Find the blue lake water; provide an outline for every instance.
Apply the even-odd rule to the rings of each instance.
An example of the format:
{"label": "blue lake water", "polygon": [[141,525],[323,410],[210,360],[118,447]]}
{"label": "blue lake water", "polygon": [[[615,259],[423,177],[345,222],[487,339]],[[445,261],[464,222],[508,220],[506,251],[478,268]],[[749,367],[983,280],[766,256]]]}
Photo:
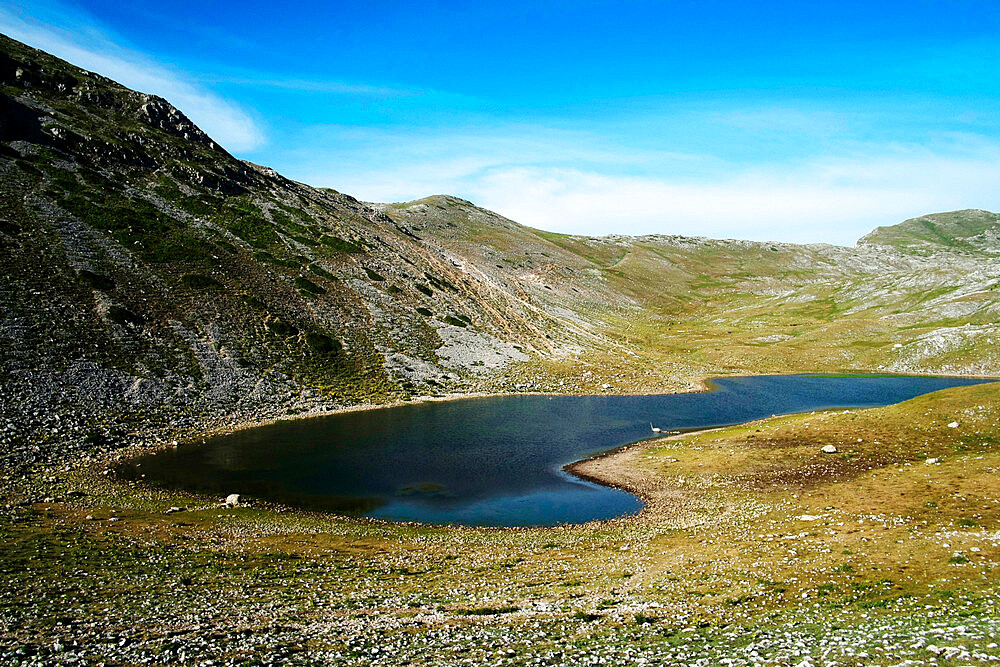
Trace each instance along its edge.
{"label": "blue lake water", "polygon": [[951,377],[786,375],[716,379],[711,392],[652,396],[512,396],[423,403],[272,424],[145,456],[121,466],[120,475],[155,485],[223,496],[233,493],[306,508],[389,520],[500,526],[553,525],[603,519],[639,512],[643,504],[630,493],[581,480],[561,468],[569,463],[652,436],[649,423],[668,431],[738,423],[778,414],[838,407],[884,406],[944,388],[980,383],[987,380]]}

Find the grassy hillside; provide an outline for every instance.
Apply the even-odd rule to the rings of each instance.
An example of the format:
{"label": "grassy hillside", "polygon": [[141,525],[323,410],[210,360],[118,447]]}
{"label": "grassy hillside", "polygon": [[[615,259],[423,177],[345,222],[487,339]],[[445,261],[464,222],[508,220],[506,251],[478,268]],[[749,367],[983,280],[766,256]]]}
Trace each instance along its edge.
{"label": "grassy hillside", "polygon": [[860,240],[860,244],[888,246],[910,253],[927,254],[943,249],[995,255],[1000,253],[1000,215],[982,210],[963,210],[920,217],[889,227],[880,227]]}

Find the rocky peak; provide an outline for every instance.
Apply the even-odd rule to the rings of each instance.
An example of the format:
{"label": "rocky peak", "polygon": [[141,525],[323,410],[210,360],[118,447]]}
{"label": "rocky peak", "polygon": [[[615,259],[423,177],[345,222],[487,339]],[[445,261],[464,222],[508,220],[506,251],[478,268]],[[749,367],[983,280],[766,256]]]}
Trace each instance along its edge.
{"label": "rocky peak", "polygon": [[145,94],[140,94],[141,103],[138,109],[138,116],[142,121],[155,128],[182,138],[205,145],[215,150],[216,145],[207,134],[199,128],[180,111],[164,99],[158,96]]}

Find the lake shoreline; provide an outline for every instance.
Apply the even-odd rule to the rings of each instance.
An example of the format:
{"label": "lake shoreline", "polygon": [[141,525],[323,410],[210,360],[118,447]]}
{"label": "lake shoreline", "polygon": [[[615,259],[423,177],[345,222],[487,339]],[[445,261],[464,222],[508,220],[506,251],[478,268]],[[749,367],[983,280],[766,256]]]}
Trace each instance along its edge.
{"label": "lake shoreline", "polygon": [[[633,521],[650,511],[663,509],[655,506],[658,502],[651,491],[656,485],[655,475],[637,475],[638,468],[631,464],[640,452],[657,443],[686,436],[692,433],[715,430],[768,418],[775,414],[754,419],[680,429],[670,429],[669,434],[630,442],[563,465],[561,469],[574,477],[611,489],[616,489],[632,495],[642,503],[641,509],[630,513],[587,521],[573,520],[556,525],[577,525],[626,520]],[[795,373],[785,375],[775,374],[759,375],[715,376],[701,380],[703,389],[697,391],[650,394],[551,394],[544,393],[502,394],[497,393],[455,394],[380,405],[357,405],[296,416],[290,419],[278,418],[265,421],[228,424],[185,439],[183,444],[160,442],[153,447],[142,445],[120,451],[113,459],[111,469],[116,481],[149,486],[142,480],[124,478],[117,474],[117,468],[129,460],[163,450],[186,446],[190,443],[284,422],[299,422],[311,418],[361,412],[373,412],[385,408],[493,397],[542,396],[595,396],[603,398],[634,396],[671,396],[707,393],[717,390],[716,380],[739,378],[811,376],[822,377],[827,376],[844,377],[825,373]],[[358,517],[260,498],[254,501],[269,505],[278,505],[289,510],[320,511],[331,516],[354,519]],[[933,377],[969,380],[996,378],[976,378],[969,376],[945,376],[929,374],[855,374],[851,377]],[[216,493],[195,493],[203,498],[214,498]],[[455,524],[426,522],[426,526],[446,526]],[[851,405],[827,407],[823,410],[845,409]],[[418,520],[411,520],[406,523],[425,523]],[[533,524],[516,528],[538,527]],[[386,519],[386,523],[400,522]],[[505,530],[513,527],[497,527]]]}
{"label": "lake shoreline", "polygon": [[616,447],[562,466],[562,470],[582,480],[630,493],[642,501],[643,507],[638,513],[594,522],[601,523],[610,521],[637,520],[645,514],[659,509],[656,505],[658,500],[652,490],[651,480],[645,474],[640,478],[634,474],[638,471],[629,463],[637,456],[644,451],[660,443],[677,440],[690,435],[722,430],[729,427],[752,423],[759,420],[752,420],[738,424],[686,429],[658,437],[652,437]]}

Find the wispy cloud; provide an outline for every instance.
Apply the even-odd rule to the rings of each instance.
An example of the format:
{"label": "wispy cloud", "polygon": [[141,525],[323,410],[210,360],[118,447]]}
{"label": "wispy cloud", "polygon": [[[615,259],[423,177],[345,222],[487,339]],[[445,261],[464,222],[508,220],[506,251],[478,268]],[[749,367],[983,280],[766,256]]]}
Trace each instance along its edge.
{"label": "wispy cloud", "polygon": [[[80,67],[101,73],[128,87],[164,97],[180,109],[215,140],[226,148],[237,152],[254,149],[265,143],[265,135],[260,123],[248,112],[236,104],[200,86],[189,76],[143,54],[120,45],[114,36],[100,26],[90,17],[58,3],[47,3],[44,7],[34,6],[30,17],[15,8],[0,6],[0,31],[11,37],[64,59]],[[43,15],[46,21],[39,20],[38,15]]]}
{"label": "wispy cloud", "polygon": [[318,93],[338,95],[381,97],[408,97],[421,94],[422,91],[415,91],[393,87],[340,81],[269,77],[213,77],[212,81],[247,87],[262,88],[272,88],[309,93]]}
{"label": "wispy cloud", "polygon": [[849,123],[847,114],[830,111],[812,110],[807,111],[791,107],[764,107],[723,112],[714,115],[714,120],[751,132],[777,132],[818,136],[828,136],[833,133],[845,131]]}

